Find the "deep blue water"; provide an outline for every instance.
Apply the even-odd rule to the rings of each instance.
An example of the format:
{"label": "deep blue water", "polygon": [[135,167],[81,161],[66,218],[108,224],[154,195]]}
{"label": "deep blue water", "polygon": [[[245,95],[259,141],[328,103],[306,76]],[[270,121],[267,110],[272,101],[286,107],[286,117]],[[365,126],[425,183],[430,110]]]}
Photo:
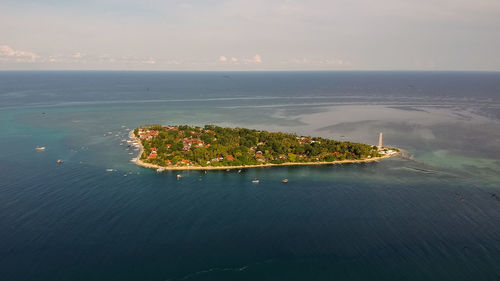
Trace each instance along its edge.
{"label": "deep blue water", "polygon": [[[500,73],[476,72],[0,72],[0,280],[352,280],[500,280]],[[241,173],[224,171],[184,172],[180,181],[174,172],[160,174],[134,165],[129,160],[136,155],[119,144],[129,129],[146,123],[237,126],[278,131],[286,131],[375,144],[382,130],[385,143],[405,150],[405,156],[374,163],[305,167],[284,167],[249,169]],[[35,151],[35,146],[46,146],[46,152]],[[289,184],[281,184],[281,178],[289,178]],[[261,179],[259,184],[250,183],[253,178]],[[64,159],[65,163],[58,166],[56,159]]]}

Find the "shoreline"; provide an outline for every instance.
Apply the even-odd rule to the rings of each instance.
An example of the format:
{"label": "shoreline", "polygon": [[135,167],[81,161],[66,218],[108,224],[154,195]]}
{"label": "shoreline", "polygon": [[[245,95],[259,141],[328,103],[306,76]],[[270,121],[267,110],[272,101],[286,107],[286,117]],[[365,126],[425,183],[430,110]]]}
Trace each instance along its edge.
{"label": "shoreline", "polygon": [[327,162],[290,162],[278,164],[269,163],[260,165],[251,165],[229,166],[209,166],[205,167],[201,166],[161,166],[156,164],[146,163],[139,158],[142,156],[144,149],[142,143],[139,138],[136,137],[132,129],[129,134],[130,138],[139,143],[140,152],[138,156],[130,161],[142,167],[154,169],[175,170],[220,170],[237,169],[256,168],[260,168],[282,166],[302,166],[319,165],[340,164],[359,163],[376,162],[384,159],[393,157],[398,155],[402,152],[397,152],[391,155],[384,155],[384,156],[355,160],[347,159],[349,160],[339,160]]}

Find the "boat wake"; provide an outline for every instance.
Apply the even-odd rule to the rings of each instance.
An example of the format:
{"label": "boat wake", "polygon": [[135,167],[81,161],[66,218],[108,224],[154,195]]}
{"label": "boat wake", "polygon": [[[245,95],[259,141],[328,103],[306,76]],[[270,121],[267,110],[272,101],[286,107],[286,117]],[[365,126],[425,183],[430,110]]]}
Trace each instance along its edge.
{"label": "boat wake", "polygon": [[180,278],[174,278],[168,279],[165,281],[185,280],[187,280],[196,276],[209,273],[218,272],[225,272],[229,271],[236,272],[240,272],[245,270],[249,267],[247,266],[242,266],[244,267],[228,268],[212,268],[196,272],[192,273]]}

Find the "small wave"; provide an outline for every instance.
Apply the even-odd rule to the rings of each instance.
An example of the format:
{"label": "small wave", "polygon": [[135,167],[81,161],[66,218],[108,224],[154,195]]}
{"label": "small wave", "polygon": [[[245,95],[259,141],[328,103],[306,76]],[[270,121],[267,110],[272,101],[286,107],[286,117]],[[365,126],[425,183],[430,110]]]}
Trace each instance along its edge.
{"label": "small wave", "polygon": [[168,279],[165,281],[185,280],[189,279],[196,276],[208,273],[217,272],[224,272],[228,271],[239,272],[246,270],[249,266],[241,266],[243,267],[229,268],[212,268],[192,273],[180,278],[174,278]]}
{"label": "small wave", "polygon": [[400,167],[399,169],[415,171],[430,174],[434,174],[441,173],[440,171],[425,169],[421,168],[409,167]]}
{"label": "small wave", "polygon": [[[424,100],[420,98],[400,97],[396,99],[388,97],[381,97],[359,96],[355,95],[351,96],[347,95],[339,96],[311,96],[305,95],[296,97],[284,96],[252,96],[203,98],[181,99],[152,99],[130,100],[112,100],[90,101],[67,101],[52,103],[43,102],[37,103],[32,103],[28,105],[13,105],[0,107],[0,109],[33,108],[56,107],[75,106],[98,105],[125,104],[172,103],[180,103],[216,101],[238,101],[253,100],[257,101],[262,100],[323,100],[352,100],[350,101],[340,101],[328,103],[282,104],[274,105],[238,106],[226,107],[229,108],[276,107],[292,106],[341,105],[381,105],[418,108],[419,107],[451,107],[459,105],[463,105],[463,102],[456,100],[438,100],[440,102]],[[500,104],[493,103],[489,101],[487,106],[500,106]],[[478,105],[486,102],[478,100],[474,103]]]}

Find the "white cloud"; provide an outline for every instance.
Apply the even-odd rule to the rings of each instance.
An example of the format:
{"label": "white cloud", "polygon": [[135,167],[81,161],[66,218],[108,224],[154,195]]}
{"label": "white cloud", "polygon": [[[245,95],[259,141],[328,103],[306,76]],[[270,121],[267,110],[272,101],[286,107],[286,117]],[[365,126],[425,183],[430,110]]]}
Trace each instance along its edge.
{"label": "white cloud", "polygon": [[76,59],[79,59],[83,57],[84,56],[81,52],[77,52],[73,54],[72,57]]}
{"label": "white cloud", "polygon": [[251,58],[247,58],[243,59],[244,64],[258,64],[262,63],[262,59],[260,55],[258,54],[255,55],[255,56]]}
{"label": "white cloud", "polygon": [[235,63],[238,62],[238,59],[234,57],[232,57],[231,60],[231,62]]}
{"label": "white cloud", "polygon": [[219,59],[220,62],[227,62],[227,58],[224,56],[220,56]]}
{"label": "white cloud", "polygon": [[19,50],[15,50],[9,46],[7,45],[0,45],[0,60],[11,60],[19,62],[35,62],[38,57],[35,53],[24,51]]}
{"label": "white cloud", "polygon": [[262,63],[262,60],[260,55],[258,54],[257,54],[253,57],[253,61],[256,63]]}
{"label": "white cloud", "polygon": [[285,61],[284,63],[287,64],[289,63],[303,65],[314,65],[318,66],[323,65],[333,66],[335,67],[350,66],[352,65],[350,61],[344,59],[336,58],[325,58],[321,59],[315,58],[317,59],[303,58],[296,58],[289,61]]}
{"label": "white cloud", "polygon": [[149,58],[148,60],[142,61],[142,63],[149,64],[156,64],[156,60],[152,59],[154,58]]}

